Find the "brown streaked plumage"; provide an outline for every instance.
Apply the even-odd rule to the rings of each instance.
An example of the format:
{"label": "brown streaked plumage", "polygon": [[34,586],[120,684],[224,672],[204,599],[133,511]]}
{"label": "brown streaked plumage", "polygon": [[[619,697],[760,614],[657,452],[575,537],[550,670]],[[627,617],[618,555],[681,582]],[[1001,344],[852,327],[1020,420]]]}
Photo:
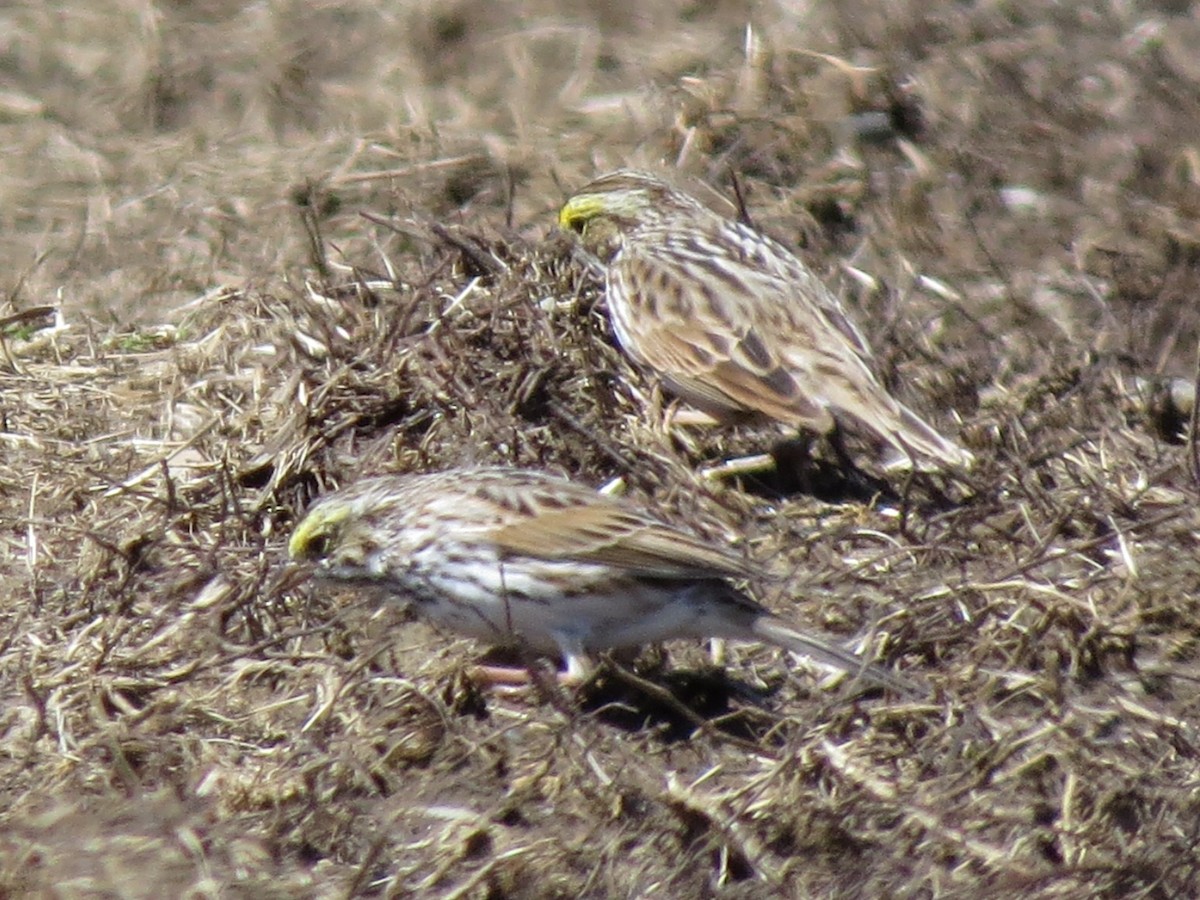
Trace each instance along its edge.
{"label": "brown streaked plumage", "polygon": [[318,577],[338,582],[373,586],[408,603],[432,624],[494,645],[524,647],[540,654],[563,657],[570,678],[583,678],[593,653],[672,639],[717,637],[766,642],[901,691],[913,692],[910,683],[824,640],[793,628],[734,588],[728,580],[755,574],[741,559],[693,535],[659,521],[637,507],[560,478],[520,469],[493,468],[371,478],[321,498],[296,528],[288,547],[293,559],[315,563]]}
{"label": "brown streaked plumage", "polygon": [[721,217],[694,198],[645,173],[624,170],[597,178],[570,198],[559,213],[559,226],[580,233],[584,246],[607,264],[607,302],[616,337],[629,356],[658,375],[669,390],[719,420],[773,419],[799,429],[828,434],[843,415],[861,422],[908,458],[954,468],[970,468],[972,454],[947,439],[886,391],[871,371],[871,349],[830,289],[783,245],[738,222]]}

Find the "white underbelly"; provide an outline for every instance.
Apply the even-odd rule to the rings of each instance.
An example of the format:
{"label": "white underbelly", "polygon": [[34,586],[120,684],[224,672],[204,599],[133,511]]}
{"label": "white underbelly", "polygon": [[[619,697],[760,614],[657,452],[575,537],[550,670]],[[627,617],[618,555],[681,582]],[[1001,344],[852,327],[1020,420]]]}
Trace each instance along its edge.
{"label": "white underbelly", "polygon": [[[625,578],[614,579],[610,568],[597,565],[581,569],[578,563],[541,562],[543,577],[533,578],[526,571],[498,563],[476,568],[470,580],[435,577],[412,582],[414,609],[434,625],[493,645],[523,645],[552,656],[569,645],[591,652],[634,646],[678,637],[705,636],[712,623],[704,623],[704,595],[713,589],[702,581],[685,587],[678,582]],[[549,587],[569,569],[574,590],[568,594]]]}

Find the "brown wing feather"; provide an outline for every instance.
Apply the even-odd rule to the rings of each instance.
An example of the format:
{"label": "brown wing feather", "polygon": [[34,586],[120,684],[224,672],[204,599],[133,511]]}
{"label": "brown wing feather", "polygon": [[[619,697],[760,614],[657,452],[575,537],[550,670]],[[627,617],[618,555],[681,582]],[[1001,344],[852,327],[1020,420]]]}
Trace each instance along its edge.
{"label": "brown wing feather", "polygon": [[538,508],[532,516],[522,517],[494,530],[489,537],[506,553],[546,559],[574,560],[606,564],[635,574],[669,578],[719,577],[745,577],[753,574],[742,560],[691,535],[626,508],[621,504],[598,495],[588,495],[586,502],[574,502],[567,507]]}
{"label": "brown wing feather", "polygon": [[768,275],[783,285],[788,285],[792,294],[802,293],[819,313],[829,327],[836,330],[858,357],[869,364],[873,354],[862,332],[849,317],[842,303],[820,278],[781,243],[736,221],[723,221],[717,226],[719,233],[715,239],[728,241],[742,247],[758,270]]}
{"label": "brown wing feather", "polygon": [[833,422],[828,410],[807,398],[794,376],[782,366],[755,366],[732,340],[724,342],[733,348],[724,352],[694,323],[679,323],[678,327],[670,328],[655,319],[647,319],[642,361],[665,379],[668,389],[694,405],[720,418],[738,418],[752,413],[822,431],[832,429]]}
{"label": "brown wing feather", "polygon": [[[779,294],[786,286],[772,276],[747,271],[743,275],[754,280],[741,291],[725,290],[711,300],[695,290],[698,280],[681,271],[670,257],[633,247],[625,252],[611,274],[631,302],[655,303],[655,310],[630,317],[629,330],[637,334],[629,351],[643,363],[662,375],[685,399],[715,414],[755,413],[800,427],[828,432],[834,425],[827,398],[806,390],[789,350],[820,341],[823,352],[848,356],[849,364],[843,367],[871,382],[871,376],[840,332],[808,310],[810,321],[797,322],[806,312],[802,303]],[[674,305],[661,301],[661,295],[680,294],[685,301]],[[653,286],[655,297],[647,296],[646,285]]]}
{"label": "brown wing feather", "polygon": [[613,320],[623,344],[633,357],[656,371],[673,391],[710,414],[728,419],[755,414],[824,433],[834,428],[834,414],[844,413],[856,419],[903,452],[969,468],[972,458],[888,394],[873,375],[865,342],[831,293],[796,259],[784,256],[790,263],[763,264],[768,246],[760,239],[740,244],[751,265],[709,264],[721,250],[715,239],[692,238],[682,243],[656,239],[627,245],[609,269],[610,286],[629,308],[622,318],[621,303],[612,302]]}
{"label": "brown wing feather", "polygon": [[[749,413],[771,418],[798,427],[806,427],[823,434],[833,429],[834,419],[828,408],[811,400],[800,388],[793,376],[781,367],[766,377],[730,361],[723,361],[696,375],[670,374],[663,375],[670,390],[701,409],[720,418],[728,417],[736,419]],[[764,383],[770,386],[764,391]]]}

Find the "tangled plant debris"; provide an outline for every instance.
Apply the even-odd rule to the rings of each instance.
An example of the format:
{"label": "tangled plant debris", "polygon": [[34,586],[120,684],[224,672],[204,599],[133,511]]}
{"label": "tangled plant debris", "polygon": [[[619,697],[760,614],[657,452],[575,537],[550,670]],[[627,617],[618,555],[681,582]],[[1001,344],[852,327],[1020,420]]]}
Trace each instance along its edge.
{"label": "tangled plant debris", "polygon": [[[53,21],[34,7],[3,13],[10,41],[54,34],[41,61],[16,53],[13,89],[0,97],[0,129],[15,151],[0,184],[11,269],[0,319],[0,617],[0,892],[134,897],[209,892],[283,896],[981,895],[1176,897],[1197,894],[1197,624],[1200,614],[1194,415],[1163,422],[1158,384],[1184,400],[1195,383],[1199,76],[1186,49],[1199,27],[1188,12],[885,5],[877,15],[836,4],[802,16],[781,3],[754,14],[671,3],[637,15],[529,2],[519,23],[474,3],[169,7],[147,20],[118,0]],[[927,702],[862,694],[768,647],[731,646],[717,669],[704,646],[652,648],[575,697],[542,678],[523,696],[483,694],[463,675],[481,652],[367,596],[316,588],[284,561],[287,534],[315,495],[369,473],[503,463],[548,470],[598,486],[614,481],[662,515],[762,563],[755,595],[779,614],[851,640],[933,686]],[[697,474],[705,463],[773,445],[774,427],[709,429],[671,425],[671,401],[612,344],[599,280],[550,227],[561,199],[601,169],[666,161],[737,205],[730,170],[754,223],[799,250],[838,288],[869,334],[888,388],[968,446],[980,462],[961,491],[928,481],[867,500],[770,482],[710,483]],[[136,20],[149,53],[81,52]]]}

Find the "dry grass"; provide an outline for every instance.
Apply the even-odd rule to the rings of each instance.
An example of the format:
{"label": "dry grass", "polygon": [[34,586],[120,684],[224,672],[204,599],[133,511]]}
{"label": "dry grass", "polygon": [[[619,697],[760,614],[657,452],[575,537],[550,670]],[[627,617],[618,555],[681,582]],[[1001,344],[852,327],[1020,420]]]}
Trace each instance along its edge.
{"label": "dry grass", "polygon": [[[658,4],[651,15],[600,4],[137,4],[113,0],[66,13],[20,4],[0,12],[3,248],[8,265],[0,390],[4,399],[0,463],[0,893],[70,897],[167,895],[528,897],[675,896],[1189,896],[1198,893],[1200,524],[1192,444],[1150,426],[1130,376],[1195,378],[1200,194],[1200,73],[1192,58],[1200,20],[1180,12],[1038,5],[829,4],[802,14],[764,4],[748,21],[737,5]],[[634,496],[784,573],[758,587],[779,612],[846,636],[869,632],[875,650],[934,685],[926,704],[850,695],[767,649],[734,647],[725,672],[712,671],[698,646],[646,654],[637,668],[657,692],[611,674],[580,699],[542,688],[525,697],[482,696],[462,677],[478,648],[299,580],[283,559],[286,533],[314,494],[365,473],[494,462],[548,468],[594,484],[622,475]],[[927,484],[902,499],[836,502],[838,482],[821,482],[823,500],[768,484],[708,487],[694,474],[701,462],[761,447],[775,432],[664,432],[662,398],[612,348],[596,283],[549,228],[564,192],[599,170],[627,163],[676,166],[725,192],[735,171],[757,223],[806,252],[861,315],[897,393],[969,444],[982,463],[957,505],[934,509]]]}

